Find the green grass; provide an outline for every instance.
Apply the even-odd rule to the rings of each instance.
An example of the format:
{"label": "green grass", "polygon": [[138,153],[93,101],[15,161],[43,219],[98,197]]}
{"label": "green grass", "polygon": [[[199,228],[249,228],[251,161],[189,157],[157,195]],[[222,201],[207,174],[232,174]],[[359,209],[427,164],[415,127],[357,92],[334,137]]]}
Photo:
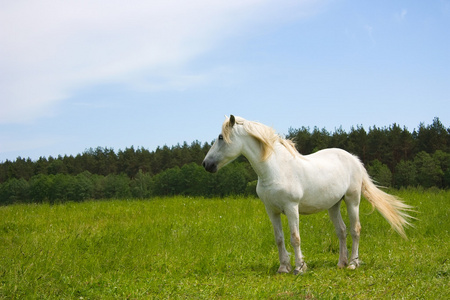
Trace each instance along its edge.
{"label": "green grass", "polygon": [[[326,212],[300,218],[300,230],[303,250],[309,269],[304,275],[277,274],[278,257],[270,222],[260,201],[252,198],[202,199],[180,197],[142,201],[130,200],[93,201],[55,205],[17,205],[0,207],[0,299],[126,299],[178,298],[271,299],[321,299],[378,298],[435,299],[448,297],[449,283],[449,267],[450,191],[395,191],[418,210],[415,228],[406,230],[410,240],[402,240],[378,213],[370,213],[371,209],[367,201],[362,201],[361,214],[362,232],[360,244],[360,256],[364,264],[355,271],[337,269],[338,242]],[[283,218],[286,235],[287,221]]]}

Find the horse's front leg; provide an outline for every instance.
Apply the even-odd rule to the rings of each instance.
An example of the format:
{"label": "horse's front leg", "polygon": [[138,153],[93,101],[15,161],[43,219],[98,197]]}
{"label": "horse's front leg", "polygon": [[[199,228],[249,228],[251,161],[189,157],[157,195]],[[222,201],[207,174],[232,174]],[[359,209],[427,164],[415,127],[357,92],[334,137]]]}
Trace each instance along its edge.
{"label": "horse's front leg", "polygon": [[275,241],[278,248],[280,266],[277,273],[289,273],[291,270],[289,255],[285,247],[284,237],[280,213],[276,213],[266,207],[267,213],[272,223],[274,231]]}
{"label": "horse's front leg", "polygon": [[294,274],[297,275],[302,273],[306,271],[307,267],[304,261],[300,246],[299,222],[299,218],[298,207],[296,206],[285,212],[287,217],[290,229],[291,239],[291,244],[294,249],[295,255],[295,265]]}

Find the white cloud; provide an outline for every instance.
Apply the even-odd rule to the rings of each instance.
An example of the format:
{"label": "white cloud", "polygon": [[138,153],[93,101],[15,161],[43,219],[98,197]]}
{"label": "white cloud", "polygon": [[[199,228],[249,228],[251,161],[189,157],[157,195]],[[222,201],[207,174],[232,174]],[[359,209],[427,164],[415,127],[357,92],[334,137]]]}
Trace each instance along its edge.
{"label": "white cloud", "polygon": [[405,20],[406,19],[407,11],[406,9],[402,9],[400,13],[396,13],[395,16],[395,20],[396,18],[397,22],[401,22]]}
{"label": "white cloud", "polygon": [[400,16],[403,20],[406,16],[407,12],[407,10],[406,9],[402,9]]}
{"label": "white cloud", "polygon": [[[54,104],[68,97],[77,89],[85,85],[109,82],[119,82],[129,84],[144,84],[138,74],[150,73],[150,77],[163,69],[175,70],[192,59],[212,49],[219,42],[267,20],[278,21],[284,18],[296,18],[316,13],[318,1],[290,1],[284,2],[261,0],[238,0],[216,1],[205,0],[189,1],[146,1],[140,0],[120,1],[98,0],[48,1],[17,0],[0,2],[0,107],[0,123],[15,123],[28,122],[40,117],[51,114]],[[176,73],[161,76],[162,86],[186,86],[202,80],[202,76],[182,75]]]}

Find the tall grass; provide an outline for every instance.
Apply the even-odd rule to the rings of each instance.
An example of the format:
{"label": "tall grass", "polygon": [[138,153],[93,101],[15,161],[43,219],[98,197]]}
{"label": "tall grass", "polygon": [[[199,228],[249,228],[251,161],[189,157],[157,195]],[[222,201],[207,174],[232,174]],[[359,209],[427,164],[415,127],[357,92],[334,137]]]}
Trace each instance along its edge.
{"label": "tall grass", "polygon": [[[355,271],[337,269],[338,242],[326,212],[308,216],[301,216],[302,251],[308,264],[308,271],[302,276],[276,274],[278,257],[270,222],[260,201],[253,198],[204,199],[179,197],[154,199],[145,201],[130,200],[93,201],[55,205],[17,205],[0,207],[0,299],[36,299],[167,298],[271,298],[275,299],[304,298],[312,299],[383,298],[419,298],[434,299],[447,297],[449,288],[450,192],[410,190],[395,192],[418,210],[414,229],[407,230],[408,240],[403,240],[378,213],[369,214],[371,209],[367,201],[362,201],[361,214],[362,232],[359,252],[364,264]],[[286,235],[288,240],[287,222],[283,218]],[[345,219],[345,206],[342,212]]]}

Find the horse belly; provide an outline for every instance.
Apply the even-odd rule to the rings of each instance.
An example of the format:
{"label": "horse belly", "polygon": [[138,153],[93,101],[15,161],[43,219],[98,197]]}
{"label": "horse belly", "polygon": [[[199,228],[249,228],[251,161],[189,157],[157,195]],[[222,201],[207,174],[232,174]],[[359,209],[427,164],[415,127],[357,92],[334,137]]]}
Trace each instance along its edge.
{"label": "horse belly", "polygon": [[302,196],[298,199],[299,213],[302,214],[310,214],[329,209],[330,208],[343,198],[348,188],[349,183],[344,176],[334,176],[330,178],[324,175],[317,179],[317,178],[310,182],[307,181],[301,184],[302,192]]}
{"label": "horse belly", "polygon": [[299,200],[298,206],[299,212],[299,213],[304,215],[316,213],[325,210],[327,210],[337,203],[342,197],[337,196],[333,197],[319,197],[321,196],[315,197],[310,197],[306,196]]}
{"label": "horse belly", "polygon": [[329,157],[324,156],[314,162],[314,164],[307,167],[303,167],[299,179],[299,184],[302,190],[302,197],[298,199],[299,211],[300,214],[309,214],[329,209],[344,197],[352,183],[352,173],[356,173],[352,169],[353,165],[345,163],[337,157],[330,160]]}
{"label": "horse belly", "polygon": [[300,185],[296,186],[292,186],[276,185],[276,187],[267,188],[257,187],[257,192],[261,200],[262,200],[266,207],[275,212],[285,213],[283,212],[293,205],[298,206],[298,210],[300,214],[313,214],[329,208],[341,199],[337,197],[324,196],[323,192],[321,197],[315,197],[308,190],[306,194]]}

